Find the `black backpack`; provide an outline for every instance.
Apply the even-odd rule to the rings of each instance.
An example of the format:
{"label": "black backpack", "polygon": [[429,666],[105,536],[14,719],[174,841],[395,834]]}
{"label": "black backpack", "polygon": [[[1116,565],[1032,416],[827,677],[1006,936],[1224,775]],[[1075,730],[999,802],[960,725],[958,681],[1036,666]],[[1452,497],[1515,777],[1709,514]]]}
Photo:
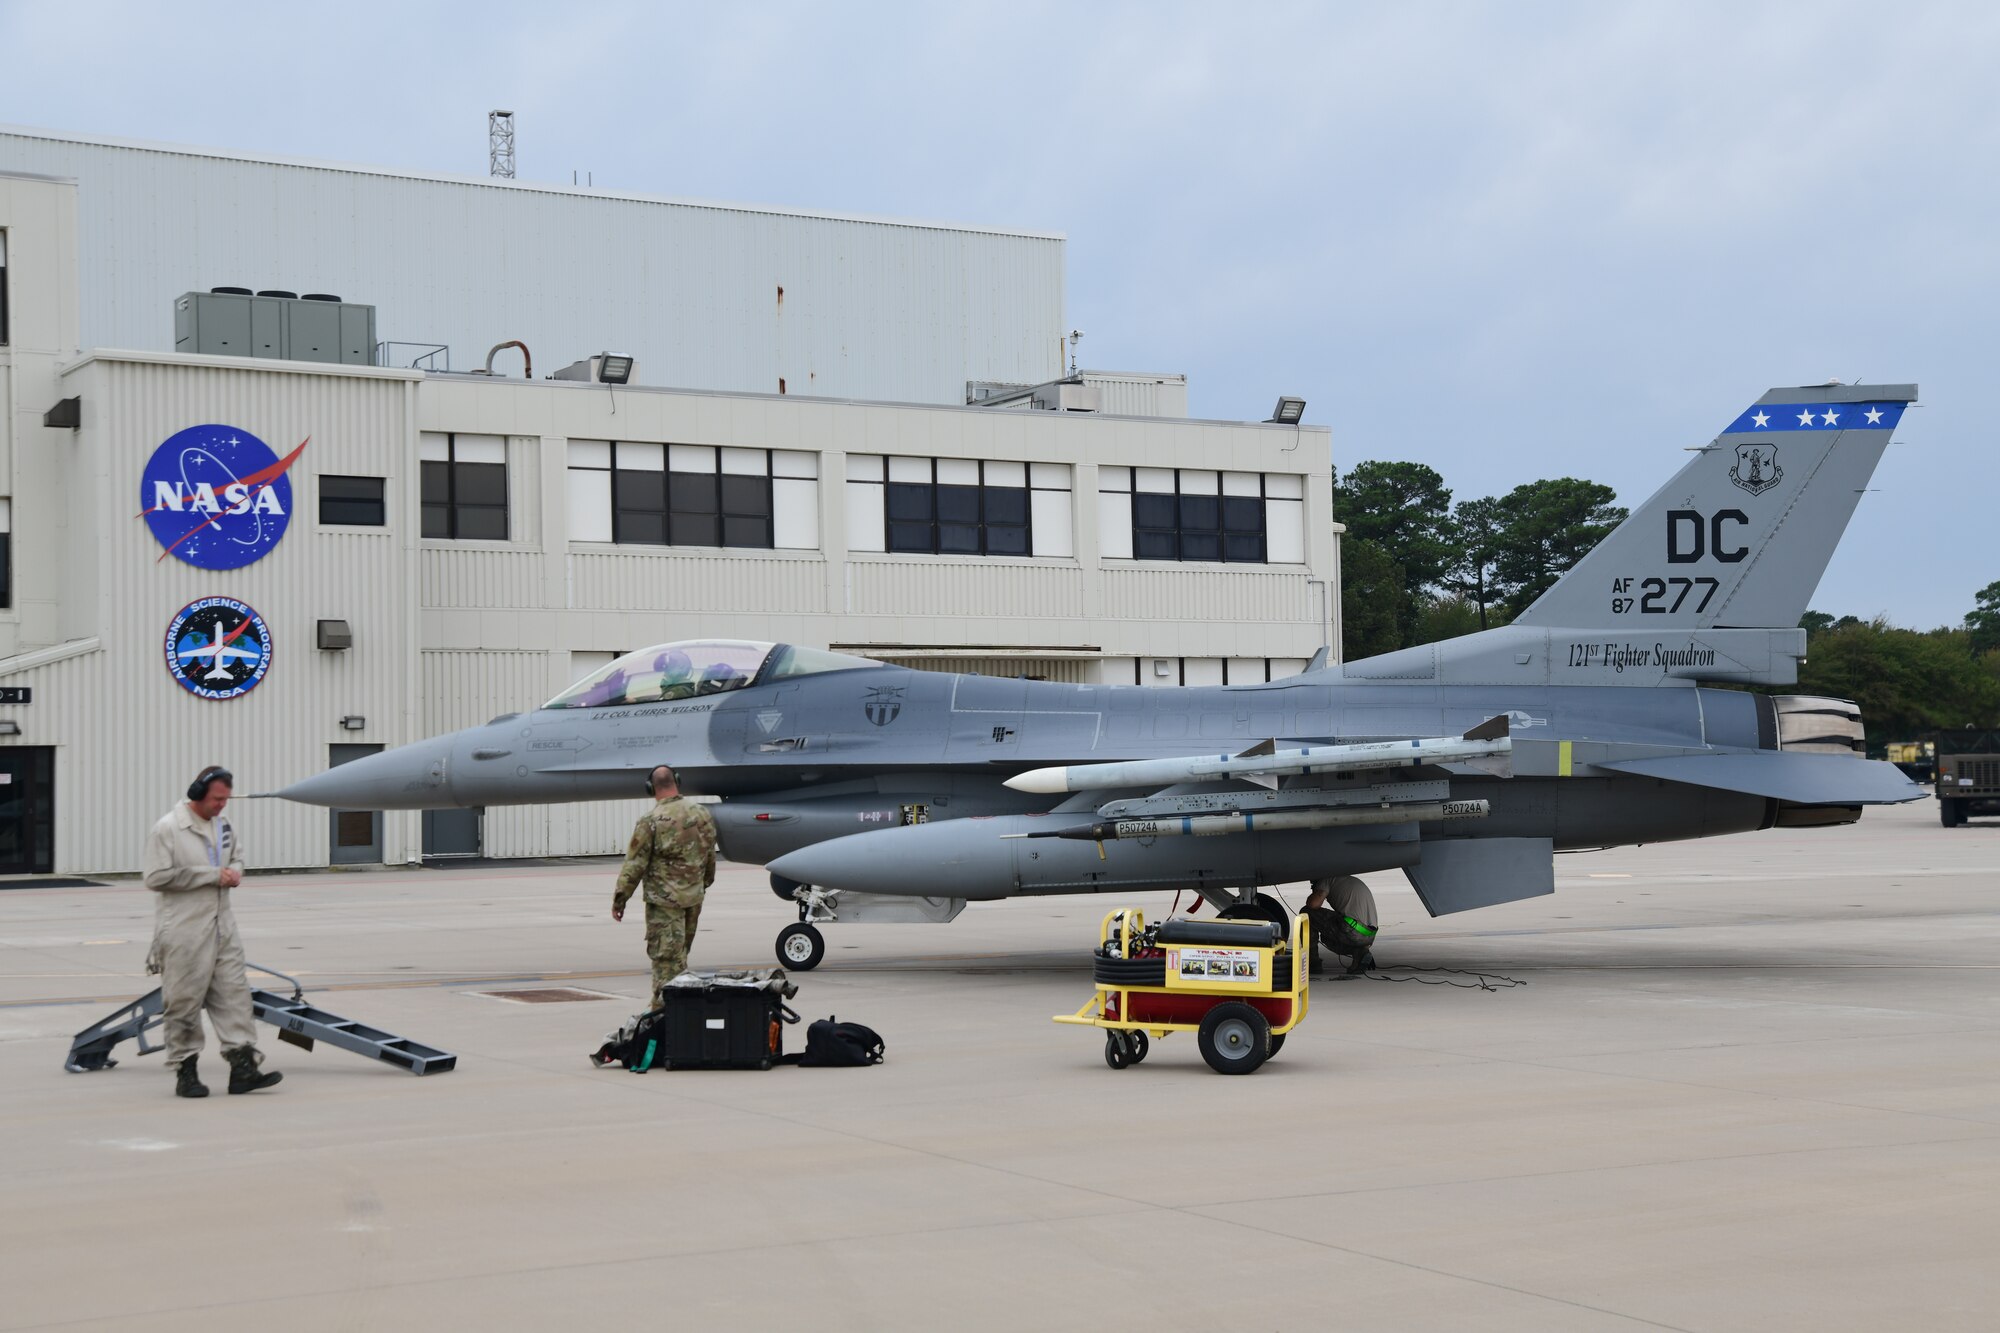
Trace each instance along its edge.
{"label": "black backpack", "polygon": [[831,1016],[824,1020],[815,1020],[808,1026],[805,1049],[796,1062],[806,1067],[862,1066],[882,1063],[884,1056],[884,1041],[874,1030],[858,1023],[842,1022]]}

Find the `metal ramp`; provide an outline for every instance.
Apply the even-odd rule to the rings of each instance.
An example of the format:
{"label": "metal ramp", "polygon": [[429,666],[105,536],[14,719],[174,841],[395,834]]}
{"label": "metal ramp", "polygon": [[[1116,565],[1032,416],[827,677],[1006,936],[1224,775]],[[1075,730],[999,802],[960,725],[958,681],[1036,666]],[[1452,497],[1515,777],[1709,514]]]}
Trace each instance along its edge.
{"label": "metal ramp", "polygon": [[[310,1051],[318,1041],[390,1064],[420,1076],[454,1069],[456,1055],[339,1016],[304,1001],[301,984],[287,975],[251,964],[249,969],[292,983],[290,997],[254,987],[251,993],[254,1017],[279,1028],[279,1039]],[[124,1040],[136,1041],[141,1056],[164,1049],[160,1043],[147,1041],[148,1034],[163,1022],[163,993],[156,989],[76,1034],[64,1066],[71,1073],[91,1072],[116,1066],[110,1052]]]}

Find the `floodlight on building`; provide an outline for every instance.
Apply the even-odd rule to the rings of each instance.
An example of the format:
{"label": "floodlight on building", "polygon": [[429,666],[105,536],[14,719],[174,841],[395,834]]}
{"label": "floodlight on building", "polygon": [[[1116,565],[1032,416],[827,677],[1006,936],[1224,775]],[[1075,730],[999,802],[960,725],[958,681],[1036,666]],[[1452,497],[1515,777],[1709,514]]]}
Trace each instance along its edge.
{"label": "floodlight on building", "polygon": [[357,731],[366,729],[366,717],[359,715],[345,715],[340,720],[340,725],[344,730]]}
{"label": "floodlight on building", "polygon": [[1301,421],[1305,407],[1305,400],[1299,397],[1281,396],[1278,400],[1272,416],[1268,420],[1268,424],[1284,424],[1297,425]]}
{"label": "floodlight on building", "polygon": [[612,385],[624,385],[629,381],[634,365],[634,359],[630,355],[607,352],[599,354],[598,363],[598,378],[600,382]]}
{"label": "floodlight on building", "polygon": [[18,722],[10,719],[0,720],[0,736],[17,736],[21,734],[21,729]]}

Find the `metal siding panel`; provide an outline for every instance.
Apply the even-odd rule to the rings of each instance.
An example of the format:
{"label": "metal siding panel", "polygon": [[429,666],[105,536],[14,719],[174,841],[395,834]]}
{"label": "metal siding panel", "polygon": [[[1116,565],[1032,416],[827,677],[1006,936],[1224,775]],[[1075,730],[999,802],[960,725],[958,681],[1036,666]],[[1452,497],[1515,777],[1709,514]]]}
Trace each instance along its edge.
{"label": "metal siding panel", "polygon": [[[451,344],[454,368],[474,369],[497,341],[521,337],[550,368],[611,347],[634,354],[644,383],[771,393],[782,375],[791,394],[960,403],[967,379],[1037,382],[1060,374],[1064,243],[1059,239],[898,223],[815,217],[211,157],[198,154],[0,134],[0,167],[76,177],[80,183],[83,345],[172,350],[171,301],[184,291],[228,283],[330,292],[377,307],[377,338]],[[575,274],[577,253],[640,256],[612,282],[577,291],[520,284],[495,275]]]}
{"label": "metal siding panel", "polygon": [[[1073,565],[1032,565],[992,560],[954,560],[944,557],[918,558],[871,558],[857,554],[850,557],[852,583],[850,613],[860,615],[978,614],[981,618],[1016,619],[1042,625],[1057,619],[1080,619],[1084,614],[1082,573]],[[1028,639],[1046,641],[1046,630],[1026,629]]]}
{"label": "metal siding panel", "polygon": [[768,614],[811,614],[824,610],[825,562],[816,553],[809,557],[760,556],[753,554],[710,554],[683,548],[630,548],[613,552],[573,552],[568,556],[572,607],[579,610],[685,612],[705,611]]}
{"label": "metal siding panel", "polygon": [[[270,789],[325,767],[330,743],[406,740],[403,701],[412,653],[401,608],[407,604],[404,546],[381,535],[321,531],[300,508],[317,491],[310,478],[321,471],[397,477],[408,449],[403,381],[256,373],[246,369],[100,362],[87,370],[93,424],[79,438],[68,472],[74,544],[88,545],[97,557],[71,571],[65,594],[81,634],[101,635],[104,649],[88,664],[49,668],[18,743],[57,745],[58,868],[72,874],[135,869],[142,837],[202,765],[220,762],[237,772],[240,794]],[[287,534],[270,555],[243,569],[216,573],[167,557],[133,513],[142,466],[166,433],[206,421],[250,429],[281,455],[309,436],[313,442],[293,470],[295,510]],[[207,594],[233,596],[258,609],[272,629],[270,673],[254,692],[230,702],[203,701],[178,687],[162,664],[161,635],[178,608]],[[236,806],[237,821],[253,868],[325,865],[328,851],[327,812],[280,801]],[[314,647],[315,619],[346,618],[355,629],[354,649],[324,654]],[[401,859],[403,820],[385,819],[386,852]],[[342,731],[343,715],[367,717],[365,731]]]}

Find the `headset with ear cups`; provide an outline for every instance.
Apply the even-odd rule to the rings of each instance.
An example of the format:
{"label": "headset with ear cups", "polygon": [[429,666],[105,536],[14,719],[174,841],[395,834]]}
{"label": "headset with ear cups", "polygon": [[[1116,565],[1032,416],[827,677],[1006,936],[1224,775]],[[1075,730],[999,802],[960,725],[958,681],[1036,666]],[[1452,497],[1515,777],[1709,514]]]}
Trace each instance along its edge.
{"label": "headset with ear cups", "polygon": [[190,785],[187,791],[187,800],[198,801],[206,797],[209,785],[213,782],[219,780],[233,787],[233,775],[225,767],[213,766],[203,771]]}
{"label": "headset with ear cups", "polygon": [[648,769],[643,779],[644,789],[648,796],[657,796],[653,775],[663,767],[671,774],[671,780],[677,782],[678,777],[677,772],[672,766],[661,764]]}

